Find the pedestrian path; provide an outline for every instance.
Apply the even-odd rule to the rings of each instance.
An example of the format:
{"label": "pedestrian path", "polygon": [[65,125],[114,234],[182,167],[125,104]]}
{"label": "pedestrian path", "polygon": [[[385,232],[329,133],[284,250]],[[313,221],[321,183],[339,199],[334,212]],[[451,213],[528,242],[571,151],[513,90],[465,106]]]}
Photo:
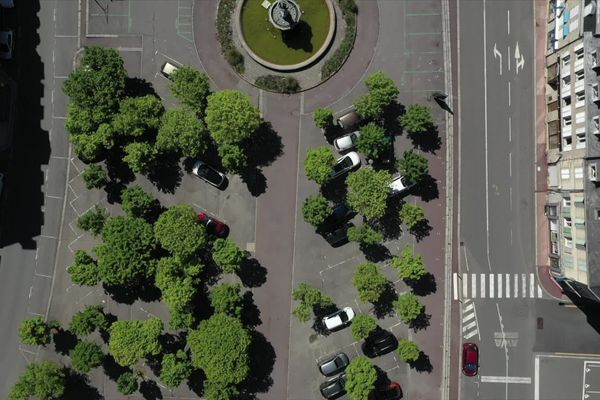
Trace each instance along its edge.
{"label": "pedestrian path", "polygon": [[473,300],[467,299],[463,302],[462,323],[462,331],[464,339],[469,339],[476,335],[479,337],[478,322],[477,318],[476,311]]}
{"label": "pedestrian path", "polygon": [[534,273],[517,273],[489,274],[453,273],[453,296],[454,300],[465,299],[495,299],[542,298],[543,293]]}

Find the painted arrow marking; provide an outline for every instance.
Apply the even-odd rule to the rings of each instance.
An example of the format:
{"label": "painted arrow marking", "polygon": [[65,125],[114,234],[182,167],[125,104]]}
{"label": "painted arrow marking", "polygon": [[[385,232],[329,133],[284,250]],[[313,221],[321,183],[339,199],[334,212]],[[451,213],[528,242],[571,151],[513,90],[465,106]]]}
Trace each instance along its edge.
{"label": "painted arrow marking", "polygon": [[519,68],[519,66],[522,70],[524,67],[525,60],[523,55],[520,53],[519,46],[518,42],[517,42],[514,55],[516,63],[516,73],[518,74]]}
{"label": "painted arrow marking", "polygon": [[494,58],[498,58],[499,56],[500,61],[499,66],[500,64],[500,75],[502,75],[502,54],[497,50],[496,43],[494,43],[494,48],[493,50],[494,54]]}

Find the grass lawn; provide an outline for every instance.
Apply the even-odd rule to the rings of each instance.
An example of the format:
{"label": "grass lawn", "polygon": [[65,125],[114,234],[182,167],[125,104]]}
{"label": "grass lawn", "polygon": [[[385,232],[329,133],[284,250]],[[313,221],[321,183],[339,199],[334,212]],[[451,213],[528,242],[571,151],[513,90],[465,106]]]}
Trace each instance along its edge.
{"label": "grass lawn", "polygon": [[293,29],[289,31],[280,31],[269,22],[268,11],[261,6],[262,0],[246,0],[242,10],[242,29],[244,37],[249,47],[260,57],[267,61],[282,65],[296,64],[309,58],[318,51],[325,41],[329,28],[329,10],[324,0],[296,0],[303,12],[299,24]]}

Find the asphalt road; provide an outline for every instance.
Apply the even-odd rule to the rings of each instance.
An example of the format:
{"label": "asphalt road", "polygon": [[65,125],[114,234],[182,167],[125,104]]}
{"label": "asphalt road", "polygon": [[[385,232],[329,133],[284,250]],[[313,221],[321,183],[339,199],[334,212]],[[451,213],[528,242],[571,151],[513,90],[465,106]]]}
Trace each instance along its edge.
{"label": "asphalt road", "polygon": [[461,272],[470,274],[457,281],[460,290],[465,287],[468,293],[463,293],[463,335],[466,341],[476,341],[481,348],[480,373],[477,378],[463,378],[462,398],[500,399],[519,399],[532,398],[533,359],[532,355],[536,325],[535,299],[540,296],[535,275],[533,172],[534,149],[533,80],[533,2],[517,1],[487,1],[482,2],[460,1],[459,6],[460,153],[459,158],[460,178],[459,223]]}

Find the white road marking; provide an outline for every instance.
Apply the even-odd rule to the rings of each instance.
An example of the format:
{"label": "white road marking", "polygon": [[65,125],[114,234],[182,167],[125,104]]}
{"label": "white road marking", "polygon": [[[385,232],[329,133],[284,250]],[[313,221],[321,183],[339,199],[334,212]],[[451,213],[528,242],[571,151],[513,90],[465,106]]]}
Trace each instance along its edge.
{"label": "white road marking", "polygon": [[508,46],[508,51],[507,55],[508,53],[507,61],[508,71],[512,70],[511,69],[511,60],[510,56],[511,52],[510,46]]}
{"label": "white road marking", "polygon": [[462,286],[462,297],[464,298],[468,298],[468,275],[467,273],[463,273]]}
{"label": "white road marking", "polygon": [[534,274],[530,272],[529,292],[531,298],[535,298],[534,287]]}
{"label": "white road marking", "polygon": [[518,276],[516,273],[514,276],[514,297],[517,298],[518,296]]}
{"label": "white road marking", "polygon": [[[522,274],[522,296],[525,298],[527,294],[527,292],[526,287],[527,287],[526,283],[526,279],[527,275],[526,274]],[[533,280],[532,279],[530,283],[531,285],[533,284]]]}
{"label": "white road marking", "polygon": [[510,34],[510,10],[507,10],[507,32],[509,36]]}
{"label": "white road marking", "polygon": [[508,121],[509,119],[509,126],[508,124],[509,130],[509,142],[513,141],[512,140],[512,117],[509,116]]}
{"label": "white road marking", "polygon": [[463,323],[465,323],[474,318],[475,318],[475,317],[474,313],[470,313],[464,317],[463,318]]}
{"label": "white road marking", "polygon": [[495,297],[494,296],[494,276],[492,273],[489,277],[490,289],[489,291],[490,297],[491,298]]}
{"label": "white road marking", "polygon": [[474,330],[468,333],[469,334],[464,335],[464,339],[469,339],[474,336],[477,335],[478,335],[478,330]]}
{"label": "white road marking", "polygon": [[486,275],[484,274],[480,274],[480,296],[481,298],[485,298],[486,297],[485,278]]}
{"label": "white road marking", "polygon": [[502,278],[502,274],[498,274],[497,278],[498,288],[498,298],[502,298],[503,291],[502,286],[503,279]]}
{"label": "white road marking", "polygon": [[[499,66],[500,64],[500,70],[499,74],[502,75],[502,54],[497,50],[496,43],[494,43],[494,48],[493,50],[494,54],[494,58],[499,57],[500,61]],[[485,36],[485,33],[484,34]]]}
{"label": "white road marking", "polygon": [[509,176],[512,177],[512,152],[509,152]]}
{"label": "white road marking", "polygon": [[505,274],[506,288],[506,298],[510,298],[510,274]]}
{"label": "white road marking", "polygon": [[536,355],[535,359],[534,370],[534,380],[535,384],[534,389],[534,400],[539,400],[539,356]]}
{"label": "white road marking", "polygon": [[487,93],[487,43],[486,20],[486,4],[484,0],[483,7],[483,45],[484,67],[484,136],[485,168],[485,187],[486,209],[486,252],[489,271],[491,271],[490,248],[490,236],[489,213],[489,176],[488,143],[488,116]]}
{"label": "white road marking", "polygon": [[541,286],[538,283],[537,288],[537,296],[538,298],[542,298],[542,294],[543,295]]}
{"label": "white road marking", "polygon": [[453,286],[454,300],[458,300],[458,290],[457,273],[453,273]]}
{"label": "white road marking", "polygon": [[476,276],[475,274],[472,278],[471,283],[471,289],[472,297],[475,299],[477,291],[476,293],[477,288],[476,285],[477,281]]}
{"label": "white road marking", "polygon": [[476,321],[473,321],[468,324],[462,327],[464,328],[462,328],[463,332],[464,332],[475,326],[476,326]]}
{"label": "white road marking", "polygon": [[474,304],[471,302],[465,306],[464,311],[465,312],[467,312],[474,308]]}
{"label": "white road marking", "polygon": [[481,382],[490,383],[512,383],[527,384],[531,384],[531,377],[520,377],[500,376],[481,376]]}
{"label": "white road marking", "polygon": [[509,80],[508,85],[508,105],[510,108],[511,104],[511,83]]}

